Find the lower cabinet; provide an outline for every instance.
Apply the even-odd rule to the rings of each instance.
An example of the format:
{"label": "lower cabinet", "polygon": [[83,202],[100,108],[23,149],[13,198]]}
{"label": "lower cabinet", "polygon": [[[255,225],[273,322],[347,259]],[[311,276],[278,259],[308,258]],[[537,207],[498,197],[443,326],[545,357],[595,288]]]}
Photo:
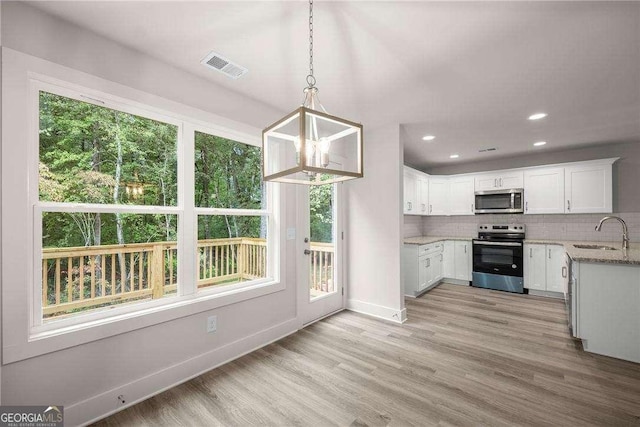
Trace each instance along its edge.
{"label": "lower cabinet", "polygon": [[524,287],[531,290],[547,291],[566,294],[568,290],[568,258],[563,247],[558,245],[530,244],[525,244],[524,249]]}
{"label": "lower cabinet", "polygon": [[404,294],[413,297],[417,296],[437,284],[445,278],[466,281],[471,280],[471,241],[453,241],[449,240],[423,245],[404,245],[402,261]]}

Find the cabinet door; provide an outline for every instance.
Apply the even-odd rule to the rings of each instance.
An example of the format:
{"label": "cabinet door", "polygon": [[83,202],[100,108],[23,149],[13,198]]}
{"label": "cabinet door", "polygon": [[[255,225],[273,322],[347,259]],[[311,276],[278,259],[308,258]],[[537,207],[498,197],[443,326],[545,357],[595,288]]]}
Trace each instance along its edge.
{"label": "cabinet door", "polygon": [[443,259],[443,278],[455,278],[455,250],[454,241],[447,240],[444,244]]}
{"label": "cabinet door", "polygon": [[419,214],[417,204],[417,184],[418,186],[417,176],[412,172],[405,169],[404,172],[404,187],[403,191],[404,201],[403,208],[404,214]]}
{"label": "cabinet door", "polygon": [[433,271],[434,279],[434,283],[436,283],[443,279],[443,268],[444,256],[443,251],[435,254],[432,258]]}
{"label": "cabinet door", "polygon": [[429,215],[448,215],[448,203],[449,199],[448,188],[448,180],[445,178],[433,178],[429,177]]}
{"label": "cabinet door", "polygon": [[429,206],[429,180],[427,176],[420,176],[418,179],[418,202],[417,207],[419,215],[427,215]]}
{"label": "cabinet door", "polygon": [[524,184],[524,178],[523,171],[514,171],[510,172],[505,172],[501,173],[498,177],[498,188],[505,189],[523,188]]}
{"label": "cabinet door", "polygon": [[494,174],[482,174],[484,175],[479,175],[475,177],[475,181],[474,186],[475,191],[486,191],[493,190],[498,188],[498,176]]}
{"label": "cabinet door", "polygon": [[565,207],[567,213],[608,213],[612,212],[612,164],[587,164],[583,165],[572,166],[565,168],[565,194],[566,202]]}
{"label": "cabinet door", "polygon": [[546,291],[546,245],[538,245],[532,244],[530,245],[524,245],[524,287],[530,289]]}
{"label": "cabinet door", "polygon": [[449,180],[449,215],[474,215],[474,177],[461,177],[459,178],[453,178]]}
{"label": "cabinet door", "polygon": [[564,168],[550,168],[546,169],[537,169],[524,171],[524,184],[525,214],[556,214],[565,212],[564,199]]}
{"label": "cabinet door", "polygon": [[565,292],[565,287],[564,283],[566,274],[565,269],[565,252],[562,246],[554,245],[546,245],[546,290],[556,292]]}
{"label": "cabinet door", "polygon": [[425,256],[419,258],[418,267],[419,265],[418,278],[418,290],[424,290],[428,285],[429,277],[430,273],[429,268],[429,258]]}
{"label": "cabinet door", "polygon": [[471,273],[472,259],[471,242],[463,241],[454,241],[455,249],[455,279],[462,280],[471,280]]}

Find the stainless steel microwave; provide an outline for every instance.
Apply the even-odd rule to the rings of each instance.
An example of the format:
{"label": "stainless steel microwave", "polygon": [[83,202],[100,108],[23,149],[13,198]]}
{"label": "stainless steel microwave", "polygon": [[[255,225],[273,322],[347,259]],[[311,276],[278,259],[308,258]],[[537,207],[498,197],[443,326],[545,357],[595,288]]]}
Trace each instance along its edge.
{"label": "stainless steel microwave", "polygon": [[516,189],[505,189],[475,192],[475,214],[501,213],[524,213],[523,205],[524,207],[523,188],[518,188]]}

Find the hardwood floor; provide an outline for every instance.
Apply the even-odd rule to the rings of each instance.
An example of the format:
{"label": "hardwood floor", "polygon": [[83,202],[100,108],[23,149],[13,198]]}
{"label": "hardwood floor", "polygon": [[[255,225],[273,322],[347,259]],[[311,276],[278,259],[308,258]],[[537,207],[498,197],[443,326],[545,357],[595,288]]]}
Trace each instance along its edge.
{"label": "hardwood floor", "polygon": [[586,353],[577,348],[569,335],[563,302],[538,297],[517,295],[482,289],[443,284],[417,299],[407,299],[408,321],[403,325],[391,324],[346,311],[316,323],[290,336],[101,421],[100,426],[165,425],[213,426],[256,425],[354,426],[411,425],[482,425],[501,426],[524,425],[640,425],[640,365]]}

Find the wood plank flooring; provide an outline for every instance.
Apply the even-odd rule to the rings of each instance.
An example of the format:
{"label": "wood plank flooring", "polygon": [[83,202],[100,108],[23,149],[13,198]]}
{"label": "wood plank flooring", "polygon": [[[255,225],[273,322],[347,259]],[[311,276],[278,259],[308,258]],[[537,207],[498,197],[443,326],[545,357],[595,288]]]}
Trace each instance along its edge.
{"label": "wood plank flooring", "polygon": [[410,425],[476,425],[507,426],[520,425],[607,426],[640,425],[640,365],[583,352],[569,336],[563,301],[443,284],[417,299],[407,299],[408,322],[401,326],[345,311],[314,324],[290,336],[101,421],[99,426],[243,426],[247,425],[360,426]]}

